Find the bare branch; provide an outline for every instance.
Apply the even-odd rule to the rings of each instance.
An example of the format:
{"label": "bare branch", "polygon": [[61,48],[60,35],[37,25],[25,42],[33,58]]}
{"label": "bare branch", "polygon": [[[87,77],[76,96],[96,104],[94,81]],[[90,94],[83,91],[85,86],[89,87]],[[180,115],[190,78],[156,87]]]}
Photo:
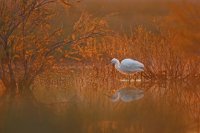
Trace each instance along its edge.
{"label": "bare branch", "polygon": [[46,53],[45,56],[46,57],[52,52],[56,50],[56,49],[65,45],[72,45],[77,43],[83,40],[96,37],[99,36],[105,36],[105,33],[101,33],[97,32],[99,33],[92,33],[85,35],[82,36],[75,40],[68,41],[66,44],[64,41],[61,41],[57,43],[52,46],[51,47]]}

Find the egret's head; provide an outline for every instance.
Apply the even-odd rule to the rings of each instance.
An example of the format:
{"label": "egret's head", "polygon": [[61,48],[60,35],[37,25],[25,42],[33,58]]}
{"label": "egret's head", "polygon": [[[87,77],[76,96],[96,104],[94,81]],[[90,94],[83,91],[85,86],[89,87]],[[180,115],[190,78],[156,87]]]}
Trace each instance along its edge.
{"label": "egret's head", "polygon": [[140,71],[144,71],[144,64],[140,63],[139,65],[138,63],[138,70]]}
{"label": "egret's head", "polygon": [[117,102],[120,98],[120,93],[121,92],[117,91],[111,96],[111,100],[114,102]]}
{"label": "egret's head", "polygon": [[119,62],[119,60],[115,58],[114,57],[111,61],[111,64],[115,64]]}

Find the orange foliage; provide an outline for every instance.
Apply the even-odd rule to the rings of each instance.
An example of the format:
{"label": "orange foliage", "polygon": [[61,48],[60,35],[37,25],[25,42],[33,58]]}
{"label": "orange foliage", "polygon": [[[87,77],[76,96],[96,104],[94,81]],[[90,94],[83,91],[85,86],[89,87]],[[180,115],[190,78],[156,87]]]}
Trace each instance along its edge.
{"label": "orange foliage", "polygon": [[194,55],[200,55],[200,3],[197,1],[186,1],[182,2],[179,2],[171,4],[171,12],[167,19],[168,23],[164,24],[169,26],[166,28],[169,28],[175,32],[177,42],[177,46],[183,50],[190,53]]}
{"label": "orange foliage", "polygon": [[22,90],[29,88],[36,76],[53,66],[57,62],[58,62],[62,54],[65,53],[66,48],[79,43],[83,43],[89,39],[104,35],[106,31],[101,28],[106,26],[104,26],[99,19],[94,18],[86,14],[82,16],[79,21],[75,24],[74,29],[73,35],[65,36],[63,34],[63,29],[54,27],[52,22],[56,14],[55,8],[53,8],[57,1],[47,0],[38,0],[22,1],[2,0],[0,3],[0,18],[1,22],[0,41],[0,73],[2,73],[2,80],[4,84],[7,89],[15,90],[18,88]]}
{"label": "orange foliage", "polygon": [[[71,34],[65,36],[63,28],[57,28],[53,24],[55,16],[57,15],[56,9],[54,7],[58,1],[50,0],[31,0],[27,1],[15,0],[1,0],[0,3],[0,77],[2,77],[3,85],[7,88],[15,90],[18,88],[22,90],[30,87],[36,76],[48,69],[65,57],[64,58],[81,61],[87,61],[95,63],[108,63],[112,57],[121,59],[126,58],[135,58],[141,61],[145,64],[146,68],[145,72],[143,76],[147,79],[179,79],[183,80],[189,78],[200,77],[200,64],[198,56],[189,56],[183,52],[180,48],[188,49],[188,50],[199,54],[200,50],[200,33],[200,22],[199,18],[200,12],[199,4],[189,3],[182,5],[176,5],[172,14],[166,19],[160,19],[163,20],[168,20],[157,26],[157,32],[155,33],[148,30],[142,26],[138,26],[131,31],[131,34],[127,35],[127,33],[119,34],[110,30],[107,22],[102,17],[95,17],[85,12],[83,12],[78,20],[74,25]],[[172,24],[175,26],[168,26]]]}
{"label": "orange foliage", "polygon": [[132,35],[125,35],[127,34],[120,35],[116,34],[112,36],[108,36],[103,38],[99,40],[93,39],[89,40],[86,45],[79,45],[75,48],[80,57],[83,61],[87,61],[100,64],[108,64],[112,58],[120,58],[118,59],[130,58],[137,59],[145,64],[145,69],[144,77],[147,79],[171,79],[182,80],[190,78],[195,78],[200,76],[200,68],[199,57],[192,57],[192,58],[180,50],[175,48],[174,46],[177,42],[176,37],[173,32],[163,30],[160,26],[159,34],[150,32],[140,25],[139,27],[132,31]]}

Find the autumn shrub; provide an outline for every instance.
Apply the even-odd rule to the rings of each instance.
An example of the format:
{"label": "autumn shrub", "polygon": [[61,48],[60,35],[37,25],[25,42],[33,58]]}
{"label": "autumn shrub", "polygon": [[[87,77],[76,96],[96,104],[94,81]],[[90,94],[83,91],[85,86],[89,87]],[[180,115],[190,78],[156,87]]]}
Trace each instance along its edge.
{"label": "autumn shrub", "polygon": [[87,13],[83,13],[78,21],[74,25],[73,31],[71,33],[73,34],[64,34],[64,29],[53,24],[54,20],[57,16],[55,15],[60,14],[54,8],[56,4],[59,4],[59,1],[55,0],[36,0],[24,1],[18,0],[14,1],[10,0],[2,0],[0,3],[0,79],[7,90],[15,93],[18,89],[21,93],[26,90],[30,90],[32,84],[36,77],[47,70],[51,68],[54,64],[59,62],[61,57],[68,54],[68,49],[73,45],[84,44],[89,38],[95,39],[106,34],[106,28],[103,22],[101,22],[101,18],[97,18],[93,16],[88,15]]}
{"label": "autumn shrub", "polygon": [[194,57],[189,56],[182,51],[178,49],[174,48],[177,41],[175,37],[173,32],[169,31],[162,31],[162,29],[159,29],[158,33],[156,33],[146,30],[143,26],[139,26],[133,30],[131,35],[123,34],[116,34],[102,38],[104,39],[99,39],[101,40],[92,39],[84,45],[78,45],[78,47],[74,47],[78,54],[80,54],[80,58],[85,62],[87,61],[96,64],[102,68],[99,69],[103,69],[106,64],[109,63],[112,58],[124,59],[125,58],[132,58],[140,61],[145,64],[145,71],[142,76],[148,79],[182,79],[195,78],[199,77],[199,68],[200,64],[199,61],[199,57]]}

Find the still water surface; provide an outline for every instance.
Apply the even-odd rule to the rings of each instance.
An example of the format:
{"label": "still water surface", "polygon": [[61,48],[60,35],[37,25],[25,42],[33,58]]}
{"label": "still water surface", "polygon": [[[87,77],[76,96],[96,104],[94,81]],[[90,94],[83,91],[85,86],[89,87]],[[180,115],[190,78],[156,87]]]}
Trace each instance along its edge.
{"label": "still water surface", "polygon": [[66,74],[60,73],[53,73],[42,75],[36,80],[32,93],[28,93],[13,97],[6,96],[1,96],[0,105],[0,133],[135,133],[133,132],[142,133],[200,133],[200,84],[197,82],[143,82],[127,84],[116,79],[120,77],[110,78],[101,74],[84,71],[75,72],[73,71]]}

